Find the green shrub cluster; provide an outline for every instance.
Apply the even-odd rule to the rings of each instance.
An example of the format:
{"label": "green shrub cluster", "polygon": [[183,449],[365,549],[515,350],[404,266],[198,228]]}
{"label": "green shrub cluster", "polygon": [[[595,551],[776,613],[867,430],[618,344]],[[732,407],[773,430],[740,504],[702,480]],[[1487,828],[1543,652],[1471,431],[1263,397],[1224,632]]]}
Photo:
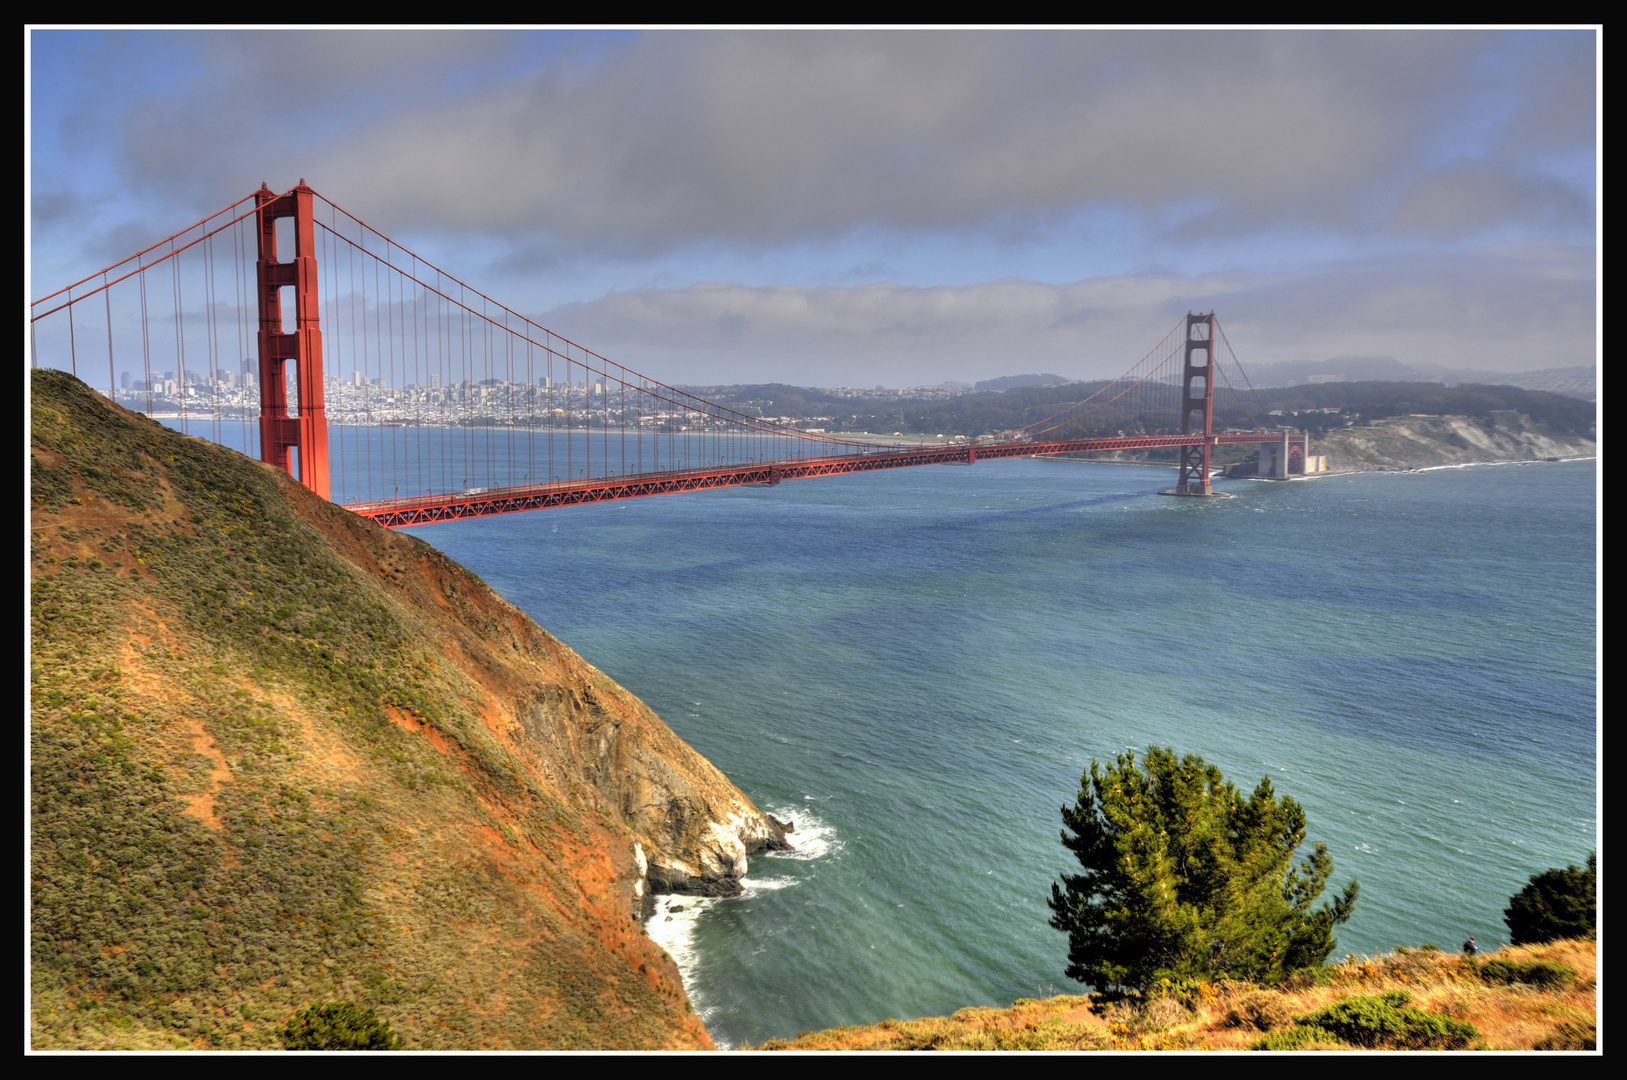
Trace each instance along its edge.
{"label": "green shrub cluster", "polygon": [[1349,1049],[1337,1037],[1320,1027],[1295,1025],[1290,1027],[1273,1030],[1258,1041],[1250,1045],[1249,1049],[1263,1051],[1298,1051],[1318,1049]]}
{"label": "green shrub cluster", "polygon": [[[1296,1020],[1294,1028],[1269,1035],[1251,1048],[1266,1050],[1302,1049],[1314,1042],[1331,1040],[1367,1049],[1450,1050],[1464,1049],[1480,1036],[1473,1024],[1409,1007],[1411,998],[1406,991],[1391,991],[1383,994],[1352,996]],[[1299,1034],[1300,1029],[1314,1029],[1323,1035]]]}
{"label": "green shrub cluster", "polygon": [[373,1009],[357,1007],[353,1002],[332,1002],[312,1006],[296,1014],[278,1034],[283,1044],[289,1050],[328,1050],[389,1051],[402,1049],[402,1040],[392,1032],[388,1023],[380,1019]]}
{"label": "green shrub cluster", "polygon": [[1570,985],[1575,981],[1576,971],[1563,963],[1545,961],[1519,962],[1497,959],[1491,959],[1479,967],[1479,975],[1486,982],[1502,984],[1521,984],[1548,989],[1559,989]]}

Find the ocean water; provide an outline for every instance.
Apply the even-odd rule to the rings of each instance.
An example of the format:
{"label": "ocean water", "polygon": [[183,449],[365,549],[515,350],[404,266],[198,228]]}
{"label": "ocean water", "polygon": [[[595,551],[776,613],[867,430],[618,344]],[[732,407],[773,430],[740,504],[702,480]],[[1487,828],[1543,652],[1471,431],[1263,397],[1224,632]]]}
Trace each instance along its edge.
{"label": "ocean water", "polygon": [[1236,499],[1160,498],[1170,471],[1062,460],[1013,460],[801,481],[442,524],[413,531],[473,570],[650,706],[764,808],[796,825],[797,852],[753,858],[743,898],[666,898],[648,929],[679,961],[692,999],[720,1045],[743,1045],[829,1026],[929,1015],[1078,988],[1064,978],[1066,937],[1047,926],[1049,887],[1071,863],[1059,842],[1060,814],[1090,763],[1154,744],[1203,755],[1246,790],[1265,776],[1307,808],[1311,838],[1329,844],[1337,883],[1360,881],[1355,917],[1340,929],[1338,955],[1507,938],[1500,912],[1533,871],[1582,860],[1597,845],[1595,463],[1587,461],[1329,477],[1287,484],[1223,482]]}

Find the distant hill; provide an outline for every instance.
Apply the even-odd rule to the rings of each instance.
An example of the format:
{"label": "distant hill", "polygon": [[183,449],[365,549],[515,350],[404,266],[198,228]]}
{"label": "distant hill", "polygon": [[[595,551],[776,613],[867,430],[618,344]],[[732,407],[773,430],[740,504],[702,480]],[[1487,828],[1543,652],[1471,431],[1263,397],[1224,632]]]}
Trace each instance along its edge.
{"label": "distant hill", "polygon": [[1503,385],[1461,384],[1454,386],[1422,381],[1349,381],[1258,389],[1258,397],[1267,409],[1288,425],[1315,431],[1409,415],[1460,416],[1491,424],[1499,413],[1513,412],[1528,418],[1539,433],[1596,438],[1597,407],[1576,397]]}
{"label": "distant hill", "polygon": [[116,407],[64,372],[33,371],[31,387],[31,1044],[36,1048],[278,1048],[277,1029],[308,1003],[345,1000],[378,1011],[411,1048],[710,1048],[672,961],[641,930],[650,891],[737,892],[751,849],[783,844],[783,831],[638,700],[436,549],[326,503],[276,470]]}
{"label": "distant hill", "polygon": [[1248,369],[1250,381],[1257,387],[1285,387],[1346,381],[1431,382],[1449,386],[1468,384],[1497,385],[1551,392],[1590,401],[1597,399],[1597,366],[1550,368],[1509,373],[1481,369],[1447,368],[1437,365],[1409,365],[1388,356],[1343,356],[1320,361],[1292,362],[1253,366]]}
{"label": "distant hill", "polygon": [[1026,374],[1001,377],[980,381],[974,384],[974,389],[978,391],[1001,391],[1031,388],[1042,388],[1072,382],[1067,377],[1051,374]]}
{"label": "distant hill", "polygon": [[[1279,422],[1316,431],[1398,416],[1416,414],[1468,416],[1490,424],[1495,413],[1512,411],[1528,417],[1538,432],[1594,438],[1595,408],[1591,404],[1566,396],[1505,386],[1464,385],[1451,387],[1429,382],[1365,381],[1320,383],[1258,390],[1259,407],[1246,389],[1241,396],[1251,411],[1217,407],[1216,426],[1274,426]],[[849,421],[864,430],[975,437],[1032,425],[1099,391],[1106,383],[1094,382],[961,395],[944,401],[902,401],[883,411],[859,412]],[[1070,435],[1105,435],[1127,426],[1124,418],[1106,412],[1067,429]]]}

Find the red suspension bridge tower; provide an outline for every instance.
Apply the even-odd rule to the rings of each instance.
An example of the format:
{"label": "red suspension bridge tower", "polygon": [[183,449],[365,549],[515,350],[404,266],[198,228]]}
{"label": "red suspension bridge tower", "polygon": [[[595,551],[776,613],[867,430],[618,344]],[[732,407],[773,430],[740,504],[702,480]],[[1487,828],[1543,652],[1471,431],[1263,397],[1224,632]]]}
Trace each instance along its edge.
{"label": "red suspension bridge tower", "polygon": [[[259,300],[258,356],[261,391],[261,460],[289,473],[324,499],[330,498],[328,431],[323,394],[324,383],[313,216],[313,190],[302,180],[297,187],[279,197],[264,185],[256,194],[259,223],[257,277]],[[281,219],[293,218],[293,259],[280,262],[276,224]],[[291,360],[295,366],[297,412],[290,414],[287,365]],[[289,290],[294,309],[294,332],[285,332],[284,290]],[[295,470],[290,451],[297,451],[299,469]]]}
{"label": "red suspension bridge tower", "polygon": [[[1202,441],[1181,445],[1178,481],[1174,494],[1206,496],[1213,495],[1210,479],[1210,458],[1213,439],[1213,415],[1215,363],[1215,319],[1213,311],[1206,314],[1187,313],[1182,384],[1181,431],[1183,435],[1194,434],[1193,413],[1201,414]],[[1201,364],[1194,364],[1194,353],[1202,352],[1204,358]]]}

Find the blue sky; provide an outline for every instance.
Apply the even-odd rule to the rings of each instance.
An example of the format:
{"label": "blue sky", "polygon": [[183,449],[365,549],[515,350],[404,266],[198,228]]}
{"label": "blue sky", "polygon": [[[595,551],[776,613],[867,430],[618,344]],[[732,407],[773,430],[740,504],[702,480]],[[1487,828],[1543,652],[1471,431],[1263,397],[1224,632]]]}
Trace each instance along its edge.
{"label": "blue sky", "polygon": [[1512,371],[1593,363],[1597,352],[1597,34],[1591,30],[842,31],[32,30],[29,35],[30,297],[38,296],[126,255],[267,182],[279,191],[303,178],[327,197],[541,323],[666,381],[909,385],[1039,371],[1089,378],[1126,369],[1187,310],[1217,310],[1244,365],[1380,354],[1412,363]]}

